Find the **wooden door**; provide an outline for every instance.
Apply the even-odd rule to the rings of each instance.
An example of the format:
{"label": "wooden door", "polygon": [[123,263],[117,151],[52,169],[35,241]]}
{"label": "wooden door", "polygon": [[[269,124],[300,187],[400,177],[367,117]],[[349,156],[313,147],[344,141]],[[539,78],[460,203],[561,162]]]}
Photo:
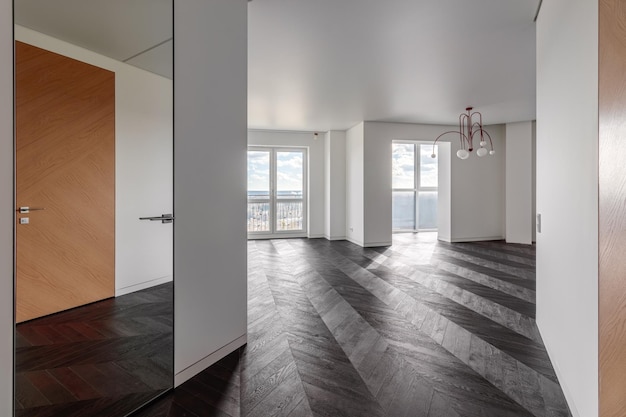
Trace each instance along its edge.
{"label": "wooden door", "polygon": [[115,281],[115,203],[115,80],[112,72],[16,41],[16,205],[43,209],[25,214],[17,213],[16,238],[16,321],[20,322],[114,296]]}
{"label": "wooden door", "polygon": [[626,132],[626,6],[622,0],[601,0],[599,4],[599,116],[599,285],[599,417],[626,417],[626,320],[626,163],[626,148],[624,140]]}

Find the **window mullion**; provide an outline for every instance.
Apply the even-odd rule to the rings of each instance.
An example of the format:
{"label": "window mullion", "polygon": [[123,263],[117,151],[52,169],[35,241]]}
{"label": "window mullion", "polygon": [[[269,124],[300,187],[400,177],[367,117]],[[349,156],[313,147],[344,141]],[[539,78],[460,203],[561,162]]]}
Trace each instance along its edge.
{"label": "window mullion", "polygon": [[414,199],[415,215],[414,213],[415,219],[415,225],[414,227],[415,231],[419,231],[419,207],[418,203],[419,199],[419,192],[421,181],[421,171],[419,163],[418,155],[418,151],[420,151],[420,148],[418,144],[413,144],[414,148],[414,162],[415,184]]}

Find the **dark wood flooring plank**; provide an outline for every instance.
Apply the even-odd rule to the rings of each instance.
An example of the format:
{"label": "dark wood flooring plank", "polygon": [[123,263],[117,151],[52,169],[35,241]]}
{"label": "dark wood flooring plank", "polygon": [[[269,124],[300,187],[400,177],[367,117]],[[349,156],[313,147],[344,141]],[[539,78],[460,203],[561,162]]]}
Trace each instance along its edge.
{"label": "dark wood flooring plank", "polygon": [[[493,242],[446,244],[437,242],[433,234],[395,234],[392,248],[361,248],[345,241],[330,242],[322,239],[248,241],[249,304],[248,346],[226,357],[135,415],[141,417],[352,416],[481,417],[571,416],[534,323],[534,247]],[[76,364],[69,371],[83,366],[88,388],[73,395],[83,398],[100,389],[114,396],[122,393],[92,380],[100,373],[118,374],[137,369],[136,380],[122,384],[126,392],[153,388],[150,372],[142,364],[142,359],[128,354],[132,345],[121,345],[122,360],[110,368],[106,347],[120,347],[113,339],[157,335],[172,323],[165,315],[144,316],[150,304],[167,293],[167,289],[137,297],[142,305],[132,308],[124,301],[97,307],[88,327],[76,325],[76,313],[61,323],[47,322],[45,330],[26,329],[19,343],[25,358],[20,365],[42,366],[42,361],[33,357],[55,341],[68,344],[91,341],[94,350],[108,359],[92,365]],[[84,403],[115,414],[121,409],[124,399],[112,397]],[[36,407],[17,415],[41,417],[46,407]],[[164,366],[171,363],[171,356],[149,359]],[[71,403],[55,411],[73,415]],[[58,369],[48,374],[62,382]],[[26,380],[35,395],[40,390]],[[49,401],[41,394],[39,401]]]}
{"label": "dark wood flooring plank", "polygon": [[19,342],[16,347],[16,406],[20,415],[29,416],[107,416],[115,417],[125,415],[159,393],[172,386],[173,342],[172,334],[173,286],[169,283],[113,299],[109,299],[16,325],[16,338]]}

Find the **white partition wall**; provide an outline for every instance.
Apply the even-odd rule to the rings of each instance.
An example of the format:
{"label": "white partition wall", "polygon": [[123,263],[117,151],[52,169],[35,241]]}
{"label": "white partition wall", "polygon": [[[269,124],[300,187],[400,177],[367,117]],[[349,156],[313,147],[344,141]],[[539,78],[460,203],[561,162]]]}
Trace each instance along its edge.
{"label": "white partition wall", "polygon": [[544,2],[537,23],[537,211],[542,217],[542,230],[537,235],[537,323],[574,417],[598,417],[598,1],[551,0]]}
{"label": "white partition wall", "polygon": [[13,167],[13,16],[11,0],[0,0],[0,335],[0,401],[0,416],[11,416],[13,412],[13,329],[14,325],[13,306],[13,232],[14,228]]}
{"label": "white partition wall", "polygon": [[247,275],[246,231],[247,65],[247,0],[187,0],[175,3],[175,92],[174,203],[176,220],[174,233],[175,307],[175,383],[177,386],[246,342],[246,297]]}

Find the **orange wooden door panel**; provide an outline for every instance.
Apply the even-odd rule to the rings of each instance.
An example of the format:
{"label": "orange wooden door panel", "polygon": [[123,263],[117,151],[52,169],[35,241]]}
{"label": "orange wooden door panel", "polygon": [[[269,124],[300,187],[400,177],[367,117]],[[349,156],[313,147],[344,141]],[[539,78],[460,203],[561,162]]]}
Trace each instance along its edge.
{"label": "orange wooden door panel", "polygon": [[[115,80],[112,72],[16,41],[16,199],[18,206],[41,207],[45,210],[17,215],[16,236],[16,321],[20,322],[114,296],[115,276],[115,235]],[[29,224],[20,224],[19,218],[29,217]]]}
{"label": "orange wooden door panel", "polygon": [[626,135],[626,4],[621,0],[600,0],[599,6],[599,279],[599,417],[626,417],[626,325],[626,177],[626,148],[624,139]]}

